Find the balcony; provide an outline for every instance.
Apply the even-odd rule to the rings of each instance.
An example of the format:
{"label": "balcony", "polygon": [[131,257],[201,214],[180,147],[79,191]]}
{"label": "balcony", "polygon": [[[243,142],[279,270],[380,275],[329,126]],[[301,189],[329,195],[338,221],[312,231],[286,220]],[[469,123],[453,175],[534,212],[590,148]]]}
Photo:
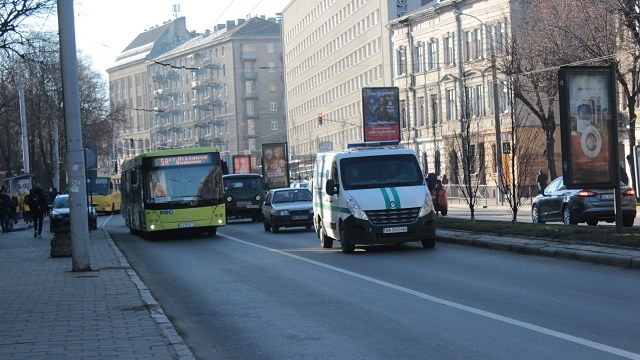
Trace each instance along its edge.
{"label": "balcony", "polygon": [[245,120],[252,119],[257,119],[259,117],[258,112],[254,112],[249,112],[245,113],[244,118]]}
{"label": "balcony", "polygon": [[246,94],[245,93],[244,99],[246,100],[253,99],[257,99],[258,97],[258,93],[254,91],[253,91]]}
{"label": "balcony", "polygon": [[159,72],[157,72],[153,75],[152,76],[152,81],[155,83],[162,83],[166,82],[166,78],[164,74]]}
{"label": "balcony", "polygon": [[206,103],[202,103],[197,99],[192,99],[191,102],[192,107],[196,108],[197,109],[204,109],[208,108],[208,105]]}
{"label": "balcony", "polygon": [[194,90],[199,90],[205,88],[206,86],[204,82],[200,80],[195,80],[191,82],[191,89]]}
{"label": "balcony", "polygon": [[257,72],[253,71],[246,71],[242,72],[242,80],[245,81],[253,81],[257,80]]}
{"label": "balcony", "polygon": [[210,102],[211,106],[214,108],[222,108],[223,106],[223,101],[219,99],[212,99]]}
{"label": "balcony", "polygon": [[256,61],[257,59],[257,52],[249,51],[243,51],[241,54],[241,60],[244,61]]}
{"label": "balcony", "polygon": [[155,91],[154,89],[153,96],[154,98],[159,99],[165,98],[167,97],[163,90],[164,89],[156,89]]}

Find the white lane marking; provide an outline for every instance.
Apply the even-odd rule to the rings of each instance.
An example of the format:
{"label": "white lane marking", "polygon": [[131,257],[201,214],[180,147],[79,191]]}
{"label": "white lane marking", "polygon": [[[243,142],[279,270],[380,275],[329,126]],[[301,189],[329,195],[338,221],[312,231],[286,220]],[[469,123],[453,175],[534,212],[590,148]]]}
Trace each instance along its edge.
{"label": "white lane marking", "polygon": [[110,214],[107,218],[102,221],[102,222],[97,226],[101,228],[107,225],[107,224],[111,219],[113,216],[113,214]]}
{"label": "white lane marking", "polygon": [[228,235],[218,234],[218,236],[224,237],[244,244],[279,254],[311,264],[369,282],[405,293],[426,300],[463,311],[536,332],[602,351],[608,353],[630,359],[640,360],[640,354],[631,352],[575,336],[511,318],[487,311],[436,297],[404,287],[347,270],[312,260],[283,251],[245,241]]}

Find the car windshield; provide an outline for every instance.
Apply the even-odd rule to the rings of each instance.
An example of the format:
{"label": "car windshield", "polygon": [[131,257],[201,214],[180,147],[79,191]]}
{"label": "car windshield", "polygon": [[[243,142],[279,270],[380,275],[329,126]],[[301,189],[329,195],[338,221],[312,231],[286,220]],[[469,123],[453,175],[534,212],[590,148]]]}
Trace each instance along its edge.
{"label": "car windshield", "polygon": [[69,208],[69,197],[67,196],[63,196],[65,197],[57,197],[54,202],[53,207],[54,208],[58,209],[59,208]]}
{"label": "car windshield", "polygon": [[272,203],[296,202],[297,201],[312,201],[312,196],[309,190],[303,189],[296,189],[292,190],[288,190],[275,192],[273,196]]}
{"label": "car windshield", "polygon": [[233,177],[229,178],[224,178],[224,191],[239,190],[261,190],[263,187],[262,179],[258,177],[245,177],[247,178],[239,177]]}

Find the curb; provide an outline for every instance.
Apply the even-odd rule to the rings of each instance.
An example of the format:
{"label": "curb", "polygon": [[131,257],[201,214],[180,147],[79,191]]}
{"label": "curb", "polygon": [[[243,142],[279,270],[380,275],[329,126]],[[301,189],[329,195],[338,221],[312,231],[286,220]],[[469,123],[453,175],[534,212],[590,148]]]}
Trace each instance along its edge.
{"label": "curb", "polygon": [[640,269],[640,250],[591,244],[571,244],[554,242],[543,239],[508,237],[498,238],[494,235],[476,234],[468,232],[437,229],[437,241],[447,243],[487,248],[533,255],[563,258],[619,267],[626,267]]}
{"label": "curb", "polygon": [[184,360],[194,360],[196,359],[182,338],[177,332],[165,314],[162,308],[153,297],[149,290],[132,268],[125,257],[115,243],[108,232],[100,227],[100,229],[106,236],[109,244],[115,253],[121,268],[126,270],[127,275],[137,288],[141,298],[151,317],[156,324],[161,334],[168,342],[177,359]]}

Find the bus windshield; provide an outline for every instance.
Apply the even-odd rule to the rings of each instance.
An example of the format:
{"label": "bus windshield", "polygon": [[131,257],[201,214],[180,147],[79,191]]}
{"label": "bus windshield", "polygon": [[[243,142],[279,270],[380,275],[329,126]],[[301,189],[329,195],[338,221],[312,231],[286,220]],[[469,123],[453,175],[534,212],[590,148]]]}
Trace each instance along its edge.
{"label": "bus windshield", "polygon": [[154,203],[161,203],[178,202],[200,200],[216,202],[222,200],[223,196],[219,182],[221,178],[221,171],[219,167],[209,165],[205,166],[199,165],[193,166],[156,167],[149,170],[146,186],[147,188],[147,202]]}
{"label": "bus windshield", "polygon": [[341,180],[343,188],[347,190],[386,187],[415,186],[424,184],[424,179],[420,168],[415,156],[404,154],[398,155],[388,155],[376,157],[356,157],[343,159],[340,163]]}
{"label": "bus windshield", "polygon": [[87,195],[106,195],[110,194],[110,188],[109,179],[105,178],[95,178],[91,179],[87,179]]}

